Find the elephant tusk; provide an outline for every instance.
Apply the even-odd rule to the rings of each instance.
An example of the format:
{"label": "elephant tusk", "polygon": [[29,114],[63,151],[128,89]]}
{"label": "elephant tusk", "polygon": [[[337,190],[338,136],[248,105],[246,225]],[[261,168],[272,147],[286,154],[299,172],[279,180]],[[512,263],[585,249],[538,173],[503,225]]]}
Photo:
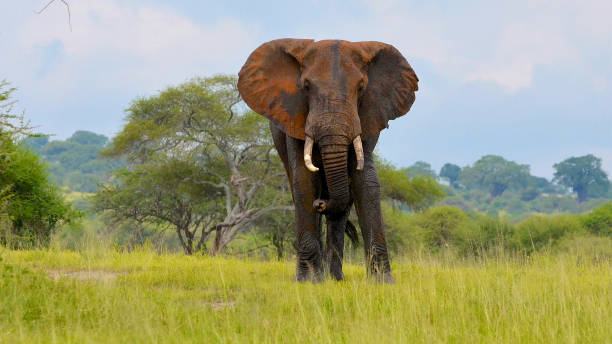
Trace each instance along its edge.
{"label": "elephant tusk", "polygon": [[357,166],[356,169],[361,171],[362,169],[363,171],[364,163],[364,156],[362,142],[360,136],[357,136],[353,141],[354,148],[356,155],[357,162]]}
{"label": "elephant tusk", "polygon": [[320,169],[313,165],[312,160],[312,153],[313,143],[314,145],[313,139],[308,136],[306,136],[306,138],[304,148],[304,161],[306,166],[309,171],[314,172],[316,172]]}

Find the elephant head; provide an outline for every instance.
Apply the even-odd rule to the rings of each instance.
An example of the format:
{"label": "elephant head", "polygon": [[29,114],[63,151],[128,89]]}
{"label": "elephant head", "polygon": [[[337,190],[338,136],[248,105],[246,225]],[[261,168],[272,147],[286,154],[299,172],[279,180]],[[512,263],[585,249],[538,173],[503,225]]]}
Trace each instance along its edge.
{"label": "elephant head", "polygon": [[245,102],[256,112],[265,116],[282,128],[287,135],[304,141],[304,159],[306,167],[314,173],[319,169],[312,164],[312,147],[316,142],[321,153],[330,198],[327,204],[327,211],[342,211],[348,207],[349,197],[347,160],[351,145],[355,151],[358,169],[362,169],[364,162],[362,140],[375,135],[388,126],[388,121],[403,115],[408,112],[415,99],[414,93],[418,88],[418,79],[412,68],[399,51],[390,45],[378,42],[351,42],[338,40],[280,39],[265,43],[256,49],[249,57],[239,73],[238,88]]}

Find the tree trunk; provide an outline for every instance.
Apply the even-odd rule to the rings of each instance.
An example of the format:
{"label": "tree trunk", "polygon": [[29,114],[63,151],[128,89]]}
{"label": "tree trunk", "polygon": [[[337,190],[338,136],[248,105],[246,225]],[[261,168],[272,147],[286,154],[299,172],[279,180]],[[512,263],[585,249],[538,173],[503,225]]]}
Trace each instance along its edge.
{"label": "tree trunk", "polygon": [[193,253],[193,248],[191,244],[191,241],[189,245],[186,241],[185,243],[185,239],[182,234],[186,232],[185,229],[178,227],[177,228],[177,234],[179,238],[180,243],[186,255],[192,255]]}
{"label": "tree trunk", "polygon": [[578,202],[581,203],[587,200],[587,195],[586,188],[581,187],[576,189],[577,197]]}

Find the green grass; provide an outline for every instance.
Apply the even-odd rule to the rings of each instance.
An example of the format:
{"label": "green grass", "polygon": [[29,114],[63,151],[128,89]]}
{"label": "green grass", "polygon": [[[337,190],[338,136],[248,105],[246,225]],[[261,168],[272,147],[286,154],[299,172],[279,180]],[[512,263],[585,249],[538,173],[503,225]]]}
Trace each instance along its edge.
{"label": "green grass", "polygon": [[221,258],[193,257],[170,254],[158,255],[147,250],[128,253],[108,251],[5,251],[0,252],[0,343],[57,343],[233,343],[237,342],[384,343],[427,343],[446,342],[469,343],[599,343],[612,342],[612,270],[610,264],[594,264],[567,256],[541,256],[521,262],[513,261],[456,262],[424,258],[394,263],[395,285],[379,285],[367,280],[362,265],[345,266],[347,281],[316,284],[291,283],[294,267],[293,262],[260,262]]}

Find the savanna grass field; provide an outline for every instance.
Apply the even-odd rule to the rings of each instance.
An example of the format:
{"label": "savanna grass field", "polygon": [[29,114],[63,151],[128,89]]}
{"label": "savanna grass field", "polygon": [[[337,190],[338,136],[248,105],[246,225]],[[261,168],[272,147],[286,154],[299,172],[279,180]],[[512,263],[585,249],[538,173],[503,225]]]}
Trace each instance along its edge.
{"label": "savanna grass field", "polygon": [[612,344],[612,0],[418,1],[376,0],[351,1],[61,0],[0,0],[0,344],[345,343]]}
{"label": "savanna grass field", "polygon": [[612,270],[609,262],[568,255],[539,254],[521,258],[461,259],[427,256],[394,259],[393,268],[397,283],[393,285],[376,284],[366,277],[364,267],[356,262],[345,265],[346,280],[341,282],[328,280],[319,284],[291,282],[295,267],[293,261],[261,262],[231,258],[161,254],[145,247],[128,253],[104,249],[75,252],[58,250],[0,251],[0,343],[277,343],[444,343],[612,343]]}

